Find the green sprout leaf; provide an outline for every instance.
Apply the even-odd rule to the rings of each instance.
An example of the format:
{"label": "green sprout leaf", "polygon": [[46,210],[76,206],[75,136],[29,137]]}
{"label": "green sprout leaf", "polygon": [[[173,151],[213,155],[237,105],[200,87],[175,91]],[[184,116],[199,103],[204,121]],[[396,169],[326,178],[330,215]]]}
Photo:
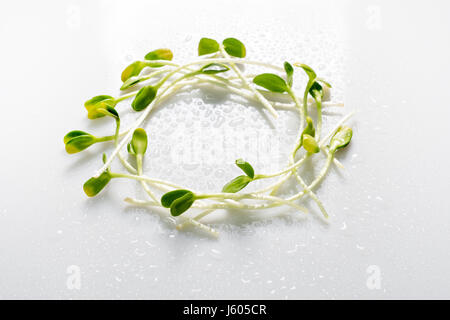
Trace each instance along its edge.
{"label": "green sprout leaf", "polygon": [[254,178],[254,170],[252,166],[247,162],[242,159],[237,159],[235,162],[235,163],[239,168],[243,170],[246,175],[252,179]]}
{"label": "green sprout leaf", "polygon": [[187,194],[193,194],[191,191],[183,189],[178,189],[180,190],[175,190],[165,193],[161,198],[161,203],[163,207],[170,208],[170,207],[175,200]]}
{"label": "green sprout leaf", "polygon": [[284,64],[284,68],[286,72],[287,78],[287,84],[290,86],[288,87],[292,87],[293,81],[293,76],[294,70],[292,66],[289,62],[285,62]]}
{"label": "green sprout leaf", "polygon": [[104,171],[99,177],[95,178],[93,177],[86,181],[83,186],[83,189],[87,196],[91,197],[95,196],[108,184],[111,179],[111,175],[108,171]]}
{"label": "green sprout leaf", "polygon": [[173,58],[173,54],[171,50],[166,48],[161,48],[163,49],[158,49],[150,52],[145,55],[145,59],[148,60],[166,60],[171,61]]}
{"label": "green sprout leaf", "polygon": [[302,139],[303,137],[303,146],[305,149],[307,151],[311,153],[318,153],[320,150],[318,144],[314,138],[308,134],[303,134]]}
{"label": "green sprout leaf", "polygon": [[83,131],[77,130],[73,130],[75,131],[71,131],[64,136],[64,140],[63,138],[65,144],[70,140],[73,138],[80,136],[84,136],[91,135],[88,133]]}
{"label": "green sprout leaf", "polygon": [[138,155],[142,155],[145,154],[147,147],[148,142],[147,135],[145,130],[141,128],[139,128],[134,131],[132,139],[130,144],[132,149],[134,153]]}
{"label": "green sprout leaf", "polygon": [[134,110],[137,111],[141,111],[145,109],[152,102],[156,96],[157,92],[156,88],[150,85],[144,87],[139,90],[136,96],[131,105]]}
{"label": "green sprout leaf", "polygon": [[242,175],[235,178],[229,182],[223,187],[222,192],[227,193],[235,193],[241,190],[247,186],[252,180],[253,179],[248,176]]}
{"label": "green sprout leaf", "polygon": [[88,112],[88,118],[91,119],[95,119],[100,118],[105,116],[105,113],[102,111],[108,107],[110,107],[114,108],[116,104],[116,103],[115,99],[111,96],[107,95],[100,95],[92,98],[86,101],[84,105],[86,109]]}
{"label": "green sprout leaf", "polygon": [[334,152],[345,147],[350,143],[352,136],[353,133],[351,128],[347,126],[343,126],[338,129],[331,139],[330,144],[330,151],[334,153]]}
{"label": "green sprout leaf", "polygon": [[123,83],[124,82],[130,78],[135,76],[139,75],[142,70],[145,66],[146,68],[146,63],[141,61],[135,61],[126,67],[123,71],[121,75],[121,79]]}
{"label": "green sprout leaf", "polygon": [[310,81],[314,80],[317,76],[315,72],[312,68],[305,64],[293,64],[296,66],[301,68],[305,71],[308,76],[310,80]]}
{"label": "green sprout leaf", "polygon": [[229,70],[229,66],[228,68],[226,65],[218,63],[212,63],[202,67],[200,70],[201,73],[206,74],[215,74],[225,72]]}
{"label": "green sprout leaf", "polygon": [[309,92],[313,98],[317,101],[322,101],[323,93],[323,89],[321,85],[316,81],[314,81],[309,90]]}
{"label": "green sprout leaf", "polygon": [[233,38],[228,38],[224,40],[223,39],[223,43],[225,51],[231,56],[237,57],[240,58],[244,58],[246,55],[246,49],[243,43],[237,39]]}
{"label": "green sprout leaf", "polygon": [[306,120],[307,124],[305,128],[302,133],[302,136],[306,134],[311,136],[312,137],[316,136],[315,135],[315,130],[312,118],[308,116],[307,116]]}
{"label": "green sprout leaf", "polygon": [[189,192],[173,201],[170,207],[170,211],[172,216],[178,216],[180,215],[189,209],[195,201],[195,195],[191,192]]}
{"label": "green sprout leaf", "polygon": [[212,53],[219,51],[219,44],[216,40],[208,38],[201,38],[198,47],[198,54],[199,56]]}
{"label": "green sprout leaf", "polygon": [[97,143],[97,139],[93,136],[89,134],[82,131],[72,131],[70,132],[64,137],[65,149],[67,153],[72,154],[77,153],[87,148],[93,144]]}
{"label": "green sprout leaf", "polygon": [[284,79],[283,79],[279,76],[275,74],[269,73],[262,73],[264,74],[257,75],[253,80],[254,83],[272,92],[285,93],[288,89],[287,85]]}

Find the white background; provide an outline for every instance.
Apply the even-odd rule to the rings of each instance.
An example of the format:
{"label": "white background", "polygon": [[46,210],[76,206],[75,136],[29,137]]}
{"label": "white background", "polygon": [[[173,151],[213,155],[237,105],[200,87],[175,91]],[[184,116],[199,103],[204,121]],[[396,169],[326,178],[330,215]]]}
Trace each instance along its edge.
{"label": "white background", "polygon": [[[446,1],[164,1],[2,1],[0,8],[0,96],[1,100],[0,233],[0,298],[135,298],[196,299],[200,298],[279,299],[314,298],[450,298],[450,226],[448,146],[449,131],[450,9]],[[358,113],[351,122],[355,136],[349,148],[338,156],[347,169],[339,172],[335,167],[317,192],[332,216],[329,225],[318,219],[315,206],[307,203],[313,213],[304,220],[292,211],[263,220],[256,214],[241,215],[234,213],[210,220],[221,232],[217,241],[195,231],[177,232],[162,213],[126,205],[122,200],[126,196],[144,196],[134,182],[115,181],[97,198],[87,200],[80,186],[101,164],[101,146],[93,147],[82,154],[66,155],[62,141],[63,134],[74,129],[108,133],[113,129],[109,120],[87,121],[83,102],[96,94],[119,95],[120,73],[126,65],[158,47],[172,48],[177,62],[196,58],[197,42],[203,36],[219,39],[233,36],[245,42],[249,58],[280,64],[285,60],[309,63],[336,87],[332,99],[345,102],[345,108],[329,111],[324,120],[329,126],[338,121],[339,115],[356,109]],[[148,124],[150,142],[146,173],[207,191],[216,191],[239,172],[231,164],[235,156],[252,159],[257,169],[270,171],[279,168],[295,136],[296,120],[286,111],[272,127],[256,105],[233,103],[211,91],[195,91],[168,102]],[[197,141],[205,139],[206,148],[197,150],[203,157],[221,137],[256,133],[272,147],[262,156],[245,152],[245,144],[237,142],[230,159],[222,157],[186,161],[174,159],[181,135]],[[67,287],[69,272],[81,271],[80,289]],[[134,118],[127,101],[118,107],[125,120]],[[366,284],[378,270],[381,282],[378,289]],[[305,80],[299,71],[295,81],[301,87]]]}

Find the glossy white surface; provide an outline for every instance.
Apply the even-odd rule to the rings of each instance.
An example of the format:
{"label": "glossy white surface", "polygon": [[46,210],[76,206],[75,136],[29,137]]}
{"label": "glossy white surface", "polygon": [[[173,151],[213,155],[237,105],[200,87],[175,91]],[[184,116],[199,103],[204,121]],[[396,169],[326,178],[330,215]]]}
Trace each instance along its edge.
{"label": "glossy white surface", "polygon": [[[338,1],[186,1],[14,1],[0,4],[0,50],[1,143],[0,190],[0,298],[208,298],[290,298],[450,298],[450,224],[448,148],[449,127],[450,9],[446,1]],[[86,199],[80,185],[101,165],[99,146],[78,155],[66,155],[62,142],[63,134],[73,129],[107,133],[112,129],[109,121],[88,122],[82,103],[98,93],[117,95],[122,68],[156,47],[172,47],[177,61],[194,59],[198,40],[205,35],[219,40],[232,35],[246,43],[249,57],[279,64],[286,60],[308,62],[335,85],[333,100],[345,100],[345,111],[358,110],[357,116],[350,122],[355,132],[352,144],[338,156],[347,169],[339,172],[334,167],[318,192],[332,216],[328,226],[316,218],[317,208],[304,220],[291,213],[259,221],[256,215],[213,218],[222,234],[217,241],[195,232],[179,232],[152,210],[138,209],[122,203],[125,196],[142,195],[135,183],[115,180],[99,198]],[[271,128],[257,106],[230,102],[215,91],[205,90],[171,100],[150,122],[152,158],[145,163],[149,174],[207,191],[216,191],[238,172],[231,164],[236,157],[248,157],[260,168],[270,171],[280,167],[296,133],[297,123],[287,111]],[[238,133],[261,139],[255,155],[242,140],[235,140],[230,153],[211,158],[209,152],[220,139],[234,139]],[[186,159],[176,158],[179,138],[187,134],[205,146],[197,150],[202,158]],[[67,287],[68,277],[79,269],[81,273],[80,289]],[[324,120],[331,125],[338,120],[334,110]],[[380,280],[378,289],[371,282],[379,272]],[[135,115],[124,112],[123,117],[129,120]],[[300,76],[295,80],[302,85],[305,79]],[[118,111],[128,109],[125,102]]]}

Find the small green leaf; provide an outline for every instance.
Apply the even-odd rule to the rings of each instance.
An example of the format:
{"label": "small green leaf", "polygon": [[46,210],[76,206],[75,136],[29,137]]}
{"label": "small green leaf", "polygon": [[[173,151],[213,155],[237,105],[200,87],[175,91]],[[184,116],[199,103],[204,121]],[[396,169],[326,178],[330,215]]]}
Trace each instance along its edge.
{"label": "small green leaf", "polygon": [[125,80],[120,88],[120,90],[124,90],[129,88],[135,85],[143,80],[144,79],[136,76],[128,78],[126,81]]}
{"label": "small green leaf", "polygon": [[305,149],[307,151],[311,153],[317,153],[321,150],[320,149],[315,139],[311,136],[307,134],[303,134],[303,146]]}
{"label": "small green leaf", "polygon": [[262,73],[264,74],[257,75],[253,80],[254,83],[272,92],[276,92],[281,93],[286,92],[288,89],[286,82],[279,76],[275,74],[269,73]]}
{"label": "small green leaf", "polygon": [[187,194],[193,194],[191,191],[182,189],[178,189],[180,190],[175,190],[165,193],[161,198],[161,203],[163,207],[169,208],[175,200]]}
{"label": "small green leaf", "polygon": [[115,99],[113,97],[106,95],[100,95],[92,98],[86,101],[84,105],[86,109],[88,112],[88,118],[90,119],[94,119],[103,117],[106,115],[101,111],[98,110],[100,109],[105,109],[109,106],[110,107],[115,107],[116,103]]}
{"label": "small green leaf", "polygon": [[130,78],[135,76],[139,75],[143,68],[147,66],[146,65],[144,62],[140,61],[135,61],[126,67],[123,71],[121,75],[121,79],[123,83],[124,82]]}
{"label": "small green leaf", "polygon": [[145,59],[148,60],[166,60],[171,61],[173,58],[173,54],[171,50],[166,48],[161,48],[163,49],[158,49],[150,52],[145,55]]}
{"label": "small green leaf", "polygon": [[134,110],[137,111],[141,111],[145,109],[154,99],[155,98],[157,93],[157,89],[150,85],[144,87],[139,90],[136,96],[131,105]]}
{"label": "small green leaf", "polygon": [[225,51],[231,56],[242,58],[246,57],[246,49],[243,43],[237,39],[233,38],[228,38],[224,40],[223,39],[223,43]]}
{"label": "small green leaf", "polygon": [[134,131],[133,136],[131,142],[131,146],[134,153],[138,155],[142,155],[145,154],[147,148],[148,138],[147,140],[147,135],[144,129],[140,128],[139,128]]}
{"label": "small green leaf", "polygon": [[[93,144],[95,144],[97,141],[95,137],[87,133],[85,134],[80,134],[76,135],[77,134],[73,131],[68,133],[64,139],[65,141],[65,149],[67,153],[72,154],[77,153],[87,148]],[[67,137],[71,135],[74,137],[70,138]],[[74,131],[77,132],[82,132],[80,131]]]}
{"label": "small green leaf", "polygon": [[174,201],[172,203],[170,207],[170,211],[172,216],[178,216],[180,215],[189,209],[195,201],[195,195],[191,192],[187,193],[181,197],[178,198]]}
{"label": "small green leaf", "polygon": [[247,186],[252,180],[253,179],[248,176],[242,175],[235,178],[229,182],[223,187],[222,192],[227,193],[235,193],[241,190]]}
{"label": "small green leaf", "polygon": [[345,147],[350,143],[352,136],[352,130],[351,128],[347,126],[343,126],[338,129],[331,139],[330,144],[330,152],[334,152]]}
{"label": "small green leaf", "polygon": [[317,101],[321,101],[323,96],[323,89],[321,85],[316,81],[314,81],[309,90],[309,92],[313,98]]}
{"label": "small green leaf", "polygon": [[201,73],[206,74],[215,74],[225,72],[229,70],[229,66],[228,68],[226,65],[218,63],[212,63],[202,67],[200,70]]}
{"label": "small green leaf", "polygon": [[66,143],[73,138],[80,136],[82,136],[91,135],[88,133],[83,131],[77,130],[73,130],[75,131],[71,131],[64,136],[64,143]]}
{"label": "small green leaf", "polygon": [[103,153],[102,156],[102,162],[105,164],[107,161],[107,157],[106,153]]}
{"label": "small green leaf", "polygon": [[303,64],[293,64],[296,66],[301,68],[305,71],[308,76],[310,80],[310,81],[314,80],[317,76],[313,69],[307,65]]}
{"label": "small green leaf", "polygon": [[91,119],[95,119],[100,118],[105,116],[104,110],[108,107],[115,107],[116,103],[115,99],[114,98],[110,96],[102,95],[103,96],[98,96],[91,99],[85,102],[85,107],[88,112],[88,118]]}
{"label": "small green leaf", "polygon": [[294,70],[292,66],[289,62],[285,62],[284,64],[284,68],[286,72],[287,78],[287,84],[290,86],[288,87],[292,87],[293,81],[293,76]]}
{"label": "small green leaf", "polygon": [[83,186],[83,189],[87,196],[92,197],[96,195],[108,184],[111,179],[111,175],[108,171],[104,171],[99,177],[95,178],[93,177],[86,181]]}
{"label": "small green leaf", "polygon": [[312,118],[308,116],[307,116],[306,120],[307,124],[305,128],[302,133],[302,137],[305,134],[310,135],[312,137],[316,136],[315,135],[315,130]]}
{"label": "small green leaf", "polygon": [[201,38],[198,47],[198,54],[199,56],[212,53],[219,51],[219,44],[216,40],[208,38]]}
{"label": "small green leaf", "polygon": [[254,178],[254,170],[252,166],[247,162],[242,159],[237,159],[235,162],[235,163],[239,168],[243,170],[246,175],[252,179]]}

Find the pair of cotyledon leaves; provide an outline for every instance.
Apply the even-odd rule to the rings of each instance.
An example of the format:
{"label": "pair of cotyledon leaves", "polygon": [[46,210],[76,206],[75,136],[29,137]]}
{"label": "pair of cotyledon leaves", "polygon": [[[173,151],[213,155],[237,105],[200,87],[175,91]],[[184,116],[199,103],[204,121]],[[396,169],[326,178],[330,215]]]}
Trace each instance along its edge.
{"label": "pair of cotyledon leaves", "polygon": [[[243,43],[239,40],[235,38],[225,38],[222,43],[223,47],[227,54],[234,57],[243,58],[246,56],[246,49]],[[220,45],[216,40],[208,38],[202,38],[199,43],[198,48],[198,55],[200,56],[208,54],[217,53],[220,49]]]}

